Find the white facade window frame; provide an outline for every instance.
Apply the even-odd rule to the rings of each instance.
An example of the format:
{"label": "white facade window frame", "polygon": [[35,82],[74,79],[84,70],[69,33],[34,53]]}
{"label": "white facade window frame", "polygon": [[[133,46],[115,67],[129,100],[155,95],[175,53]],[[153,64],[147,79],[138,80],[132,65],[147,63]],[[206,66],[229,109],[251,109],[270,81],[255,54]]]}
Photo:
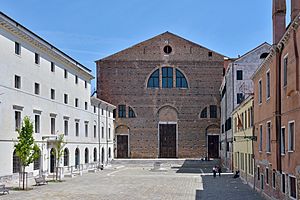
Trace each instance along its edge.
{"label": "white facade window frame", "polygon": [[[285,155],[286,149],[285,140],[286,142],[285,138],[286,134],[286,128],[287,127],[283,126],[281,128],[281,143],[280,141],[281,149],[281,154],[282,156]],[[284,136],[282,130],[284,129]],[[283,150],[282,146],[283,148],[284,146],[284,152]]]}
{"label": "white facade window frame", "polygon": [[[288,152],[291,153],[295,151],[295,121],[293,120],[291,121],[289,121],[288,124]],[[293,142],[292,140],[293,144],[293,148],[291,150],[291,140],[290,142],[291,138],[290,125],[290,124],[294,124],[293,131]]]}
{"label": "white facade window frame", "polygon": [[262,105],[262,87],[263,89],[262,84],[262,79],[259,79],[258,84],[258,104],[261,105]]}
{"label": "white facade window frame", "polygon": [[[298,196],[297,191],[297,187],[298,189],[297,184],[297,178],[296,177],[292,175],[288,175],[288,187],[289,185],[288,190],[289,198],[293,200],[296,200]],[[295,186],[296,188],[295,187],[296,193],[296,198],[292,197],[291,194],[291,189],[290,178],[294,178],[295,180]]]}
{"label": "white facade window frame", "polygon": [[[266,72],[266,101],[269,101],[271,94],[271,84],[270,86],[271,82],[270,70],[269,68]],[[269,75],[269,82],[268,79],[268,73]],[[269,89],[268,87],[269,84]]]}
{"label": "white facade window frame", "polygon": [[[267,121],[266,124],[266,152],[267,154],[271,154],[271,128],[272,126],[271,121]],[[268,124],[270,124],[270,127],[268,127]],[[268,128],[270,128],[270,131],[268,131]]]}

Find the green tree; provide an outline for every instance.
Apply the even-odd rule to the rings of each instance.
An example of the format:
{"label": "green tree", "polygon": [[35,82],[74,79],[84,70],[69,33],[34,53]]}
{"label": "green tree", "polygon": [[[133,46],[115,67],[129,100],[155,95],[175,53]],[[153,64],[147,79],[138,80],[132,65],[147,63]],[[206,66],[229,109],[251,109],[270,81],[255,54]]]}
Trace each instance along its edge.
{"label": "green tree", "polygon": [[[55,166],[56,172],[56,180],[58,180],[58,172],[59,164],[64,154],[64,148],[66,144],[66,142],[64,140],[64,134],[59,134],[57,138],[54,143],[54,147],[55,151],[53,152],[54,154],[54,156],[56,160],[56,168]],[[60,178],[61,180],[61,177]]]}
{"label": "green tree", "polygon": [[22,168],[23,184],[23,191],[25,188],[25,168],[35,161],[35,160],[39,159],[39,148],[35,141],[33,137],[33,124],[28,116],[25,116],[23,120],[22,127],[18,131],[19,135],[17,144],[14,145],[16,152],[17,155],[20,159]]}

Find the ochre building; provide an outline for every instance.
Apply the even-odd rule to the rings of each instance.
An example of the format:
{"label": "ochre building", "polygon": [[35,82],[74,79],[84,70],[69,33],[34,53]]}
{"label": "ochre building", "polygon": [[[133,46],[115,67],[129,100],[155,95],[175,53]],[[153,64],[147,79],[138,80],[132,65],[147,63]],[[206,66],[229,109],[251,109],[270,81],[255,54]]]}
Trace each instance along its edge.
{"label": "ochre building", "polygon": [[162,34],[107,57],[97,61],[97,86],[98,96],[102,99],[116,105],[116,135],[115,140],[116,144],[115,153],[118,158],[203,158],[207,157],[214,158],[219,157],[220,96],[218,90],[221,84],[225,56],[166,31]]}

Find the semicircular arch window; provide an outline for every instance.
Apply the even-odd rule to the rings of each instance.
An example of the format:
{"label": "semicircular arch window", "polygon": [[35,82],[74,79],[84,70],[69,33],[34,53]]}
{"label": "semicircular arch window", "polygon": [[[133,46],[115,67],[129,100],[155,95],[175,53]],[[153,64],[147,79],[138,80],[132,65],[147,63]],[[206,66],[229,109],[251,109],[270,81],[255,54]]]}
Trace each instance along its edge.
{"label": "semicircular arch window", "polygon": [[148,81],[147,87],[150,88],[159,88],[159,69],[158,69],[154,71],[151,75]]}
{"label": "semicircular arch window", "polygon": [[177,68],[176,71],[176,87],[179,88],[188,88],[187,80],[186,79],[182,72],[180,72]]}

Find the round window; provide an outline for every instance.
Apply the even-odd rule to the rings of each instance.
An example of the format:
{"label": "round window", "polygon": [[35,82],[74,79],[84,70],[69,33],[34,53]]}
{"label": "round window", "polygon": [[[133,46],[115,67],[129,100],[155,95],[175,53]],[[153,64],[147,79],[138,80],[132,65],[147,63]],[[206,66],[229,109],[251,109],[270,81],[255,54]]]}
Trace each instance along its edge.
{"label": "round window", "polygon": [[163,48],[165,49],[163,49],[166,54],[170,54],[172,51],[172,50],[171,46],[168,45]]}

